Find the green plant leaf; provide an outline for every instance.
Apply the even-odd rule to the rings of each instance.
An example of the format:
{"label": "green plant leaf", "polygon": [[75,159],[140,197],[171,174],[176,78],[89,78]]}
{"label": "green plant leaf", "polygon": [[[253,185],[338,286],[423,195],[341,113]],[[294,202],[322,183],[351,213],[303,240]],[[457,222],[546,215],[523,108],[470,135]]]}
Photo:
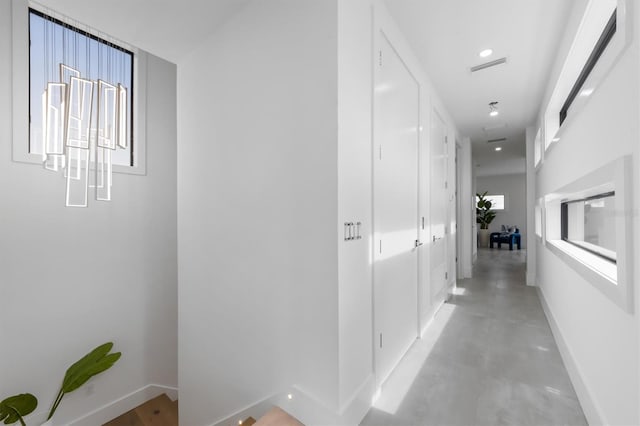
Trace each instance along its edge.
{"label": "green plant leaf", "polygon": [[120,352],[108,354],[113,347],[113,342],[108,342],[97,347],[83,357],[68,368],[65,374],[62,385],[54,402],[49,413],[47,420],[53,417],[65,394],[72,392],[80,387],[84,384],[92,377],[112,367],[118,360],[121,356]]}
{"label": "green plant leaf", "polygon": [[65,389],[71,381],[75,381],[75,377],[83,371],[103,358],[110,352],[113,347],[113,342],[108,342],[97,347],[80,359],[67,369],[63,382],[62,388]]}
{"label": "green plant leaf", "polygon": [[22,417],[32,413],[37,407],[38,402],[36,396],[26,393],[9,397],[0,402],[0,421],[4,421],[5,424],[9,425],[17,422],[22,421]]}
{"label": "green plant leaf", "polygon": [[74,391],[86,383],[89,379],[98,374],[105,371],[113,366],[118,361],[121,356],[121,352],[117,352],[105,356],[91,364],[85,365],[83,369],[77,371],[69,380],[65,380],[65,384],[63,388],[63,393],[69,393]]}

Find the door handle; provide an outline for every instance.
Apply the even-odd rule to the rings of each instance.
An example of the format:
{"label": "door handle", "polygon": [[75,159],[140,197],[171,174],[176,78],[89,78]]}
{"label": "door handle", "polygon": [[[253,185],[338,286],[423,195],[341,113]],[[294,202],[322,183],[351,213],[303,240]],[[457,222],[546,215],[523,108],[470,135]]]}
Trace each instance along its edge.
{"label": "door handle", "polygon": [[423,243],[418,240],[415,240],[415,248],[419,247],[423,245]]}

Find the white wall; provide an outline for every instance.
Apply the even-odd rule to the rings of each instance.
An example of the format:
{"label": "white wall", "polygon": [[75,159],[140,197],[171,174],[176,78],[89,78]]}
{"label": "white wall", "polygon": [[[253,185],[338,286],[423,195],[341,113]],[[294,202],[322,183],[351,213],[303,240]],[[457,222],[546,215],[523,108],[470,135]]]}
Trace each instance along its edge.
{"label": "white wall", "polygon": [[[575,370],[574,385],[589,421],[593,424],[640,424],[640,403],[639,380],[640,374],[638,300],[640,293],[636,290],[635,313],[630,314],[624,311],[546,247],[538,244],[537,280],[557,328],[558,338],[566,343],[565,363]],[[633,37],[632,43],[599,86],[581,111],[575,114],[563,131],[562,139],[544,154],[544,163],[536,176],[537,198],[549,193],[624,155],[633,154],[633,180],[637,186],[640,181],[639,113],[638,56],[638,37],[639,9],[635,7],[627,9],[632,13]],[[567,29],[565,40],[560,44],[559,57],[549,81],[554,82],[578,24],[577,19],[573,19]],[[633,219],[634,227],[632,233],[636,260],[640,246],[640,201],[636,186],[633,202]],[[581,16],[587,1],[578,1],[572,16]],[[640,271],[636,261],[634,284],[638,286]],[[549,99],[552,88],[551,84],[544,99]]]}
{"label": "white wall", "polygon": [[515,225],[520,229],[521,237],[521,248],[526,248],[527,235],[526,194],[526,174],[518,174],[514,175],[486,176],[481,177],[477,177],[477,193],[481,194],[488,190],[488,195],[505,194],[505,210],[497,210],[495,218],[489,227],[491,232],[500,232],[502,225]]}
{"label": "white wall", "polygon": [[535,217],[536,195],[535,182],[536,184],[535,159],[535,140],[537,129],[529,126],[526,130],[526,217],[527,229],[531,231],[526,234],[526,247],[533,248],[527,251],[526,258],[526,281],[527,285],[536,286],[536,281],[537,256],[536,243],[537,237],[535,231]]}
{"label": "white wall", "polygon": [[[223,420],[233,422],[232,415],[292,386],[343,419],[361,411],[351,409],[355,400],[368,406],[373,395],[372,381],[371,266],[371,125],[372,7],[380,7],[382,15],[389,19],[380,1],[320,2],[309,0],[254,1],[179,63],[178,100],[179,146],[179,293],[180,315],[179,371],[182,425],[191,426]],[[426,129],[433,107],[445,111],[407,43],[402,40],[401,53],[421,82],[421,108]],[[362,241],[347,246],[342,237],[344,221],[363,221]],[[455,139],[455,127],[447,116],[451,142]],[[420,141],[426,153],[428,131]]]}
{"label": "white wall", "polygon": [[181,400],[181,426],[208,425],[293,384],[331,407],[337,406],[338,371],[337,236],[337,3],[308,0],[254,1],[179,63],[178,95],[179,163],[179,365]]}
{"label": "white wall", "polygon": [[[12,162],[11,157],[12,131],[11,96],[0,96],[0,287],[3,308],[0,312],[0,398],[19,392],[33,392],[40,400],[38,411],[48,411],[68,366],[97,345],[110,340],[115,342],[115,349],[123,353],[122,359],[109,371],[93,379],[90,385],[66,397],[56,415],[57,424],[66,424],[114,400],[151,384],[177,387],[177,300],[176,137],[176,66],[149,55],[147,82],[147,176],[114,174],[112,203],[92,202],[87,209],[64,208],[64,179],[36,165]],[[11,94],[11,3],[3,0],[0,4],[0,91]]]}
{"label": "white wall", "polygon": [[[370,0],[351,0],[347,2],[338,1],[338,160],[338,220],[339,296],[339,399],[340,409],[348,409],[354,399],[360,407],[370,405],[373,388],[373,350],[372,283],[371,250],[373,234],[372,207],[372,51],[371,46],[373,10]],[[346,242],[342,240],[344,222],[362,222],[362,240]]]}
{"label": "white wall", "polygon": [[458,261],[461,267],[463,274],[460,278],[472,278],[472,273],[473,259],[476,246],[473,236],[476,231],[474,226],[476,218],[475,197],[473,178],[472,155],[470,138],[463,138],[459,152],[458,163],[460,181],[458,184],[458,191],[459,205],[461,210],[459,214],[460,222],[457,230],[460,235],[459,240],[461,243],[458,249]]}
{"label": "white wall", "polygon": [[[479,227],[476,221],[476,216],[477,214],[474,209],[474,218],[472,228],[472,246],[473,264],[477,260],[478,240],[478,231]],[[477,167],[473,163],[473,158],[471,159],[472,165],[472,192],[471,197],[474,208],[477,205],[476,198],[476,194],[478,193],[477,186]]]}

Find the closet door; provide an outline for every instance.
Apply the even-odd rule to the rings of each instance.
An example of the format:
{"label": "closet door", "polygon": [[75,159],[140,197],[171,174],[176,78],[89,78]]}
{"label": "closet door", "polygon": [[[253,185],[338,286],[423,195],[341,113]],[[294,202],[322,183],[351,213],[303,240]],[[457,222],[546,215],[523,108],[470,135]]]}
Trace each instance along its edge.
{"label": "closet door", "polygon": [[418,154],[419,132],[419,85],[387,38],[381,33],[379,37],[375,78],[374,121],[374,335],[376,378],[379,387],[418,335],[418,307],[417,296],[418,260],[416,243],[418,239]]}

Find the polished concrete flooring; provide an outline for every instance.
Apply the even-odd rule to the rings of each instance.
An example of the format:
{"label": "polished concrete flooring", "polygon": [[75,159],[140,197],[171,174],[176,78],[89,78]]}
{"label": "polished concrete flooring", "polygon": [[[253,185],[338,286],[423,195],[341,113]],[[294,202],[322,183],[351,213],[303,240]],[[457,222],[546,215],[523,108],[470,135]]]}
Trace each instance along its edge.
{"label": "polished concrete flooring", "polygon": [[421,339],[417,340],[387,381],[379,398],[363,421],[361,425],[536,425],[587,425],[586,421],[551,332],[535,288],[525,285],[525,251],[510,250],[480,250],[472,279],[459,281],[455,293],[439,311]]}

